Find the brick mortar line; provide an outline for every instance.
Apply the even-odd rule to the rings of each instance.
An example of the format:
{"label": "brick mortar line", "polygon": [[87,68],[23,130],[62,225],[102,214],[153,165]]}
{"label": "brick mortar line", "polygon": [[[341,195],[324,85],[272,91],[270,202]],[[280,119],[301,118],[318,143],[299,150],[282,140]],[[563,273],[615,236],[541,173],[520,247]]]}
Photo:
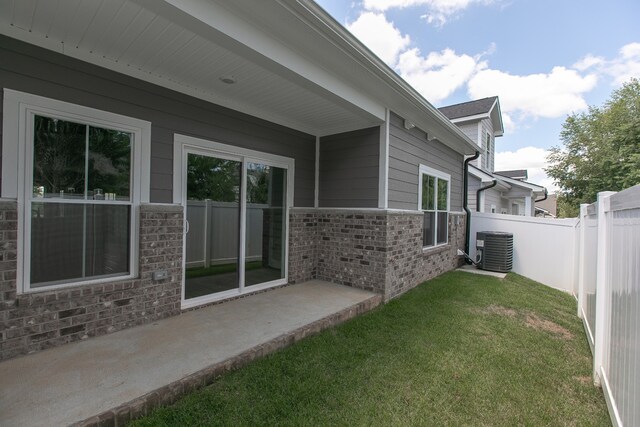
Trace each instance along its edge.
{"label": "brick mortar line", "polygon": [[199,389],[211,384],[225,372],[238,369],[257,359],[276,352],[289,346],[305,338],[316,334],[370,311],[382,303],[382,295],[374,295],[366,300],[288,332],[218,363],[209,366],[185,377],[114,408],[71,425],[73,427],[113,426],[120,427],[131,421],[151,413],[155,408],[175,403],[179,398]]}

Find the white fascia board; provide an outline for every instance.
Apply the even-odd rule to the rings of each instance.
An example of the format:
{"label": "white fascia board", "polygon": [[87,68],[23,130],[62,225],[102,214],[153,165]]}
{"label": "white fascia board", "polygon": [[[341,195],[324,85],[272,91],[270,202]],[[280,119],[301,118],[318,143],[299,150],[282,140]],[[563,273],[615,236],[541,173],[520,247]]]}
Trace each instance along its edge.
{"label": "white fascia board", "polygon": [[[288,79],[303,76],[295,82],[303,85],[305,79],[343,99],[383,121],[385,112],[384,106],[374,100],[336,76],[287,46],[268,33],[248,21],[244,20],[227,8],[213,1],[201,0],[137,0],[151,10],[157,11],[206,38],[213,37],[216,42],[234,51],[241,49],[240,43],[246,48],[241,53],[258,64],[268,66],[270,61],[290,70],[296,75],[287,75]],[[258,16],[262,7],[274,8],[272,2],[255,2],[254,6],[255,12]],[[315,48],[310,45],[307,54]],[[225,46],[224,40],[230,45]]]}
{"label": "white fascia board", "polygon": [[481,113],[483,114],[479,114],[471,116],[466,116],[458,118],[452,119],[450,121],[455,124],[467,122],[470,122],[483,119],[490,118],[490,115],[487,113]]}
{"label": "white fascia board", "polygon": [[509,178],[502,176],[501,175],[499,179],[503,180],[513,186],[517,187],[531,190],[535,192],[544,192],[545,188],[545,187],[519,180]]}
{"label": "white fascia board", "polygon": [[498,120],[498,125],[500,125],[496,127],[494,123],[494,136],[503,136],[504,132],[504,127],[499,100],[497,97],[490,111],[491,114],[495,114]]}

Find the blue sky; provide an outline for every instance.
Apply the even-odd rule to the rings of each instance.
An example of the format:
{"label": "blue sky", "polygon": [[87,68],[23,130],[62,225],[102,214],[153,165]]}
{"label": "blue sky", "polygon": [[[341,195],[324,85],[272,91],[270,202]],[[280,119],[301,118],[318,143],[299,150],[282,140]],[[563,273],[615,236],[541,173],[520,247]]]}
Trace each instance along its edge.
{"label": "blue sky", "polygon": [[494,95],[499,95],[506,126],[505,136],[496,140],[496,162],[499,169],[529,168],[530,181],[554,188],[542,170],[547,148],[560,144],[559,133],[567,114],[584,111],[590,105],[601,105],[614,89],[632,76],[640,77],[640,1],[632,0],[439,0],[315,0],[337,20],[348,28],[437,107]]}

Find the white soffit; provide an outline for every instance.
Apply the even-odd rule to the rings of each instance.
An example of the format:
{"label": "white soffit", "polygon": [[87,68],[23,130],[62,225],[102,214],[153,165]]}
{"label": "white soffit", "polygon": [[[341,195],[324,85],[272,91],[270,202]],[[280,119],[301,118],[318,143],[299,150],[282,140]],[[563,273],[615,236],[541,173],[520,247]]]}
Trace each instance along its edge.
{"label": "white soffit", "polygon": [[[242,44],[242,34],[260,40],[259,30],[242,21],[234,14],[214,2],[201,0],[184,1],[134,0],[0,0],[0,33],[193,96],[305,132],[320,135],[362,128],[378,124],[384,120],[384,108],[324,70],[298,56],[267,34],[262,34],[263,48],[274,53],[268,57]],[[236,84],[225,84],[219,79],[224,76],[233,76]],[[295,63],[298,69],[284,67],[288,63]]]}

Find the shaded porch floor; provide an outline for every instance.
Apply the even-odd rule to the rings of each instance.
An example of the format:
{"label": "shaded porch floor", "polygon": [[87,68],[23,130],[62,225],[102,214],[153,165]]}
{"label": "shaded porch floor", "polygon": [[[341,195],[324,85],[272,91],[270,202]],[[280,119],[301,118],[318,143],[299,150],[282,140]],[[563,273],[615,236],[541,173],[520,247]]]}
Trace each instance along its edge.
{"label": "shaded porch floor", "polygon": [[75,423],[97,424],[102,422],[118,425],[145,413],[156,405],[170,403],[184,393],[210,382],[223,371],[241,366],[256,358],[284,347],[306,336],[320,331],[371,309],[381,303],[381,296],[365,291],[315,280],[301,284],[285,287],[185,313],[179,316],[48,350],[0,363],[0,425],[14,426],[67,425]]}

